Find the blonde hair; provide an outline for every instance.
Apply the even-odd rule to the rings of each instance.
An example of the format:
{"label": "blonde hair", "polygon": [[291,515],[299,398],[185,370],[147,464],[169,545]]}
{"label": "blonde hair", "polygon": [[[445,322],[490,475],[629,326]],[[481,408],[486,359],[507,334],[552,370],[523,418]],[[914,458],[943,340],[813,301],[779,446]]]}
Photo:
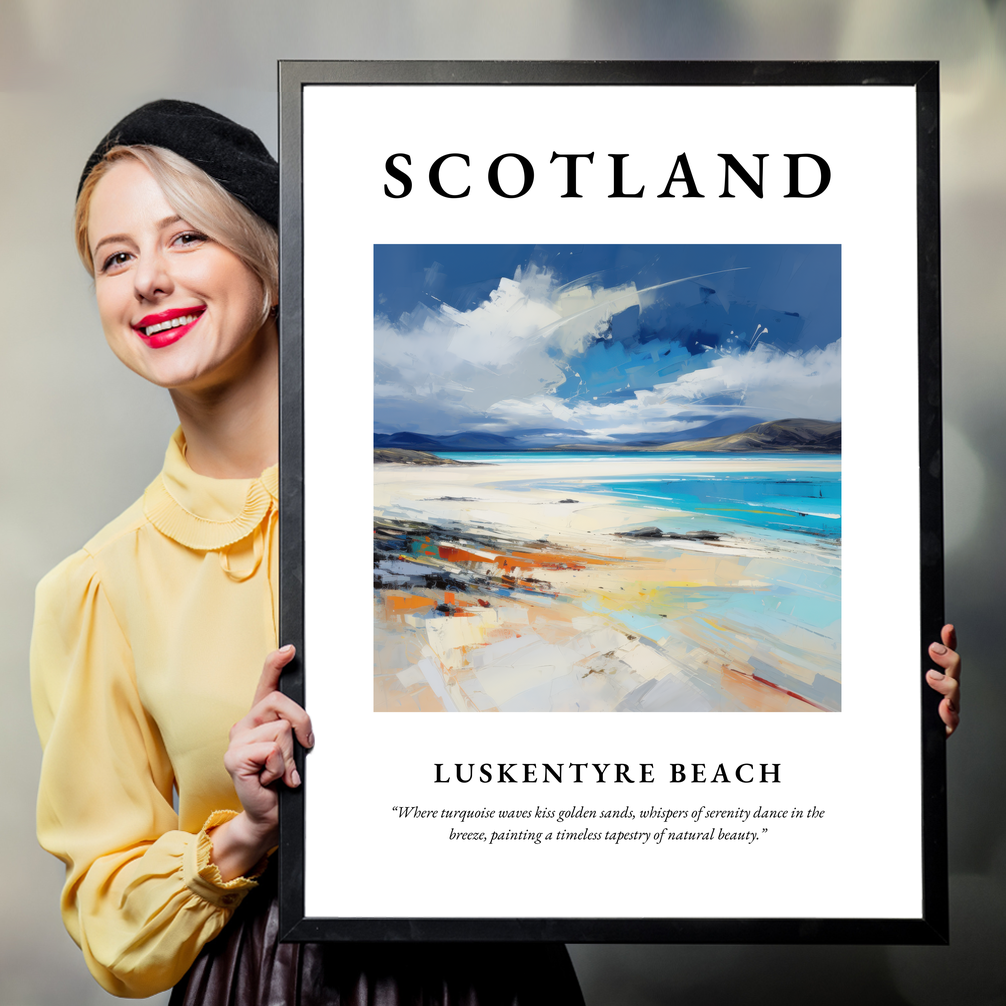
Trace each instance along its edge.
{"label": "blonde hair", "polygon": [[278,299],[278,236],[275,229],[243,204],[195,164],[166,148],[144,145],[112,147],[90,172],[82,187],[76,202],[74,224],[76,248],[82,262],[93,279],[95,271],[88,239],[90,201],[98,182],[117,161],[132,158],[143,164],[150,172],[162,190],[169,205],[182,219],[239,257],[259,279],[263,288],[263,324]]}

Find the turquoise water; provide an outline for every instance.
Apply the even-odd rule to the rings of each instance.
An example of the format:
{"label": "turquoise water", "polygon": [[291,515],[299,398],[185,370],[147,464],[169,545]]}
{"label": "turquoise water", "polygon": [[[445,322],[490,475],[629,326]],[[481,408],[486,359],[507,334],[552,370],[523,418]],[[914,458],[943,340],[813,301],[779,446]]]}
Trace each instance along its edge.
{"label": "turquoise water", "polygon": [[[666,518],[646,517],[646,523],[677,533],[697,530],[776,537],[804,537],[838,539],[841,535],[841,472],[824,470],[840,459],[840,455],[777,455],[789,465],[800,461],[801,471],[717,470],[718,463],[729,461],[732,467],[749,459],[764,464],[767,454],[676,453],[667,459],[667,472],[627,478],[609,475],[591,479],[589,462],[648,461],[663,460],[653,453],[479,452],[439,453],[443,457],[472,462],[537,464],[543,468],[542,477],[532,482],[508,483],[508,488],[541,488],[572,495],[600,493],[651,506],[665,504],[670,508]],[[585,474],[574,478],[549,478],[547,468],[552,463],[584,462]],[[703,472],[680,473],[678,462],[701,459],[709,465]]]}

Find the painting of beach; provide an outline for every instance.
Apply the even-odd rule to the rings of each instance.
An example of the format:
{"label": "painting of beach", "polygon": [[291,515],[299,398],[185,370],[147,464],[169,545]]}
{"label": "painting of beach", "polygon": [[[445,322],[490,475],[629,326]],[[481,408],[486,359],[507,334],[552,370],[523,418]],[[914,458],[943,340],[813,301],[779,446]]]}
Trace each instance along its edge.
{"label": "painting of beach", "polygon": [[840,248],[828,245],[643,246],[383,245],[374,252],[374,709],[380,711],[545,712],[815,712],[841,709],[841,389]]}

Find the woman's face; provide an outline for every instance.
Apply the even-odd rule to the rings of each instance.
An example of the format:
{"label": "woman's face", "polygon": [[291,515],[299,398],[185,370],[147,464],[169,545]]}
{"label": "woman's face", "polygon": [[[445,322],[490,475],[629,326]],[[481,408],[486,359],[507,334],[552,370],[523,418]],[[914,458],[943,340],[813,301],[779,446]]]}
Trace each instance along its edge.
{"label": "woman's face", "polygon": [[258,278],[237,255],[191,227],[173,211],[151,173],[139,162],[128,157],[113,164],[95,186],[89,210],[88,239],[94,263],[97,303],[107,341],[120,360],[137,374],[162,387],[197,392],[237,380],[256,355],[255,338],[260,331],[263,289]]}

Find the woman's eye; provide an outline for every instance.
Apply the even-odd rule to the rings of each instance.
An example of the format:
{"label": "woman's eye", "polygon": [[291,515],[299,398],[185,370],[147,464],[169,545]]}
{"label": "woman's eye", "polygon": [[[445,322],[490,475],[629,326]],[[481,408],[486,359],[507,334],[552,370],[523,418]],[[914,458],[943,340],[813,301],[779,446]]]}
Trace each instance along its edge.
{"label": "woman's eye", "polygon": [[198,232],[191,231],[185,232],[177,236],[174,240],[175,245],[183,247],[188,247],[205,242],[207,240],[206,236]]}
{"label": "woman's eye", "polygon": [[105,259],[102,268],[102,272],[106,272],[113,271],[130,260],[130,254],[126,252],[119,252],[111,255]]}

